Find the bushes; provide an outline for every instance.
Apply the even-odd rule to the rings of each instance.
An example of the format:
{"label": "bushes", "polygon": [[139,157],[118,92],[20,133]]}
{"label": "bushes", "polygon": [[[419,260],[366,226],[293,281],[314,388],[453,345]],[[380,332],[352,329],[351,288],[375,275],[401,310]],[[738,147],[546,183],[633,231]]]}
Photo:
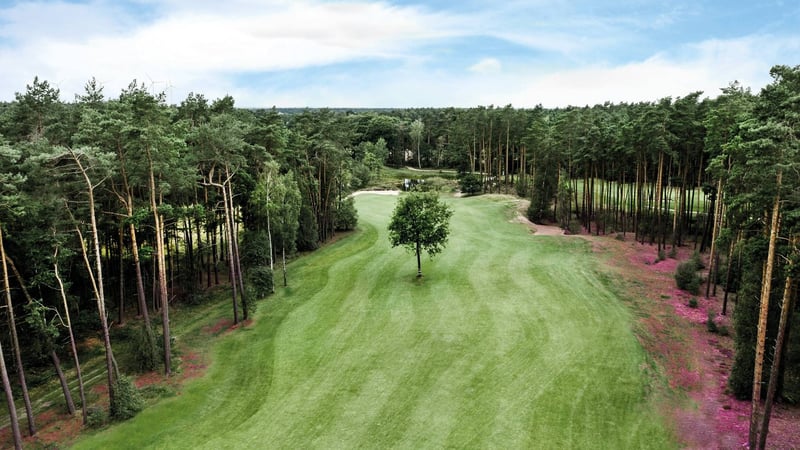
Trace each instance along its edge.
{"label": "bushes", "polygon": [[358,221],[358,216],[353,197],[349,197],[341,202],[335,212],[335,231],[349,231],[355,229]]}
{"label": "bushes", "polygon": [[702,264],[699,258],[699,254],[695,253],[692,258],[678,265],[674,276],[676,281],[677,287],[681,289],[689,292],[695,295],[699,294],[702,281],[701,277],[696,272],[702,268]]}
{"label": "bushes", "polygon": [[247,282],[252,290],[252,295],[247,296],[252,299],[253,295],[257,298],[263,298],[269,295],[273,292],[274,280],[273,273],[269,266],[263,265],[250,268],[247,272]]}
{"label": "bushes", "polygon": [[144,408],[145,404],[143,397],[130,378],[121,374],[114,384],[114,395],[111,400],[110,407],[110,415],[113,420],[126,420],[133,417]]}
{"label": "bushes", "polygon": [[89,428],[97,428],[101,427],[107,423],[108,416],[102,407],[87,407],[87,415],[86,426]]}
{"label": "bushes", "polygon": [[132,350],[135,369],[139,372],[148,372],[156,369],[160,362],[160,355],[159,346],[154,332],[148,333],[143,322],[140,327],[134,331],[133,336],[134,346]]}
{"label": "bushes", "polygon": [[482,189],[480,177],[476,174],[470,173],[462,175],[458,182],[460,191],[465,195],[473,195],[481,192]]}

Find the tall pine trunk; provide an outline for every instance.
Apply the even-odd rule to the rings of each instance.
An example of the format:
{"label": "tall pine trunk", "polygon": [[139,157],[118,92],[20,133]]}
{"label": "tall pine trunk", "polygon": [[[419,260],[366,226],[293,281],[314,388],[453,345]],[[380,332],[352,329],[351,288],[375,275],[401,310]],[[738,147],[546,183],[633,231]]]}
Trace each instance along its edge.
{"label": "tall pine trunk", "polygon": [[777,389],[779,374],[779,370],[787,327],[792,311],[791,301],[792,297],[791,293],[793,285],[793,279],[791,274],[786,277],[785,282],[782,301],[782,307],[779,321],[778,334],[776,340],[771,367],[767,394],[762,421],[760,425],[758,449],[765,449],[769,426],[773,402]]}
{"label": "tall pine trunk", "polygon": [[[2,376],[3,389],[5,393],[9,415],[10,423],[14,440],[15,448],[18,450],[22,449],[22,439],[12,391],[4,356],[2,349],[2,345],[0,345],[0,376]],[[0,223],[0,252],[3,262],[3,287],[7,302],[10,303],[10,287],[8,279],[7,270],[5,263],[5,257],[4,240],[2,234],[2,226]]]}
{"label": "tall pine trunk", "polygon": [[147,152],[149,167],[149,177],[150,205],[154,219],[155,231],[156,256],[158,292],[161,302],[162,323],[163,335],[163,348],[164,372],[166,376],[171,376],[171,338],[169,318],[169,298],[168,298],[165,251],[164,240],[163,217],[158,211],[158,206],[156,200],[156,190],[155,177],[152,157],[149,147]]}
{"label": "tall pine trunk", "polygon": [[751,416],[749,435],[749,448],[755,448],[758,442],[762,375],[762,368],[764,359],[767,323],[772,275],[774,264],[776,243],[780,225],[780,193],[782,177],[782,170],[778,168],[776,179],[776,192],[772,212],[768,252],[767,259],[763,276],[760,303],[753,382]]}
{"label": "tall pine trunk", "polygon": [[59,273],[57,258],[58,258],[58,249],[54,256],[54,274],[58,284],[60,293],[62,297],[65,314],[66,323],[70,339],[71,349],[76,370],[76,375],[78,383],[82,410],[82,420],[84,424],[86,424],[87,418],[87,409],[84,385],[82,377],[81,368],[77,350],[76,342],[72,328],[68,302],[63,282]]}
{"label": "tall pine trunk", "polygon": [[[4,282],[6,304],[8,319],[18,378],[22,392],[28,421],[28,431],[31,436],[36,435],[36,429],[33,411],[27,386],[24,369],[22,363],[21,351],[18,338],[8,276],[8,270],[4,245],[0,245],[0,258],[2,258],[2,267]],[[4,240],[0,226],[0,244]]]}

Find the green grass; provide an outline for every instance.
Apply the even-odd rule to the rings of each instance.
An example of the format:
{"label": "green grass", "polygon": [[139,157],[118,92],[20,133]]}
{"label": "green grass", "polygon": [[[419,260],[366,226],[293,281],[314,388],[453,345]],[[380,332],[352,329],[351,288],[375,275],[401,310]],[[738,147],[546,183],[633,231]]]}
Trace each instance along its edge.
{"label": "green grass", "polygon": [[423,261],[423,280],[416,280],[416,260],[401,249],[390,249],[385,226],[397,198],[386,196],[359,196],[360,232],[290,264],[290,285],[260,305],[253,326],[223,336],[212,352],[213,363],[206,377],[190,382],[179,395],[163,400],[133,419],[79,441],[76,448],[466,448],[676,448],[649,393],[653,382],[642,373],[648,359],[632,333],[632,317],[613,292],[591,256],[589,244],[579,238],[531,236],[525,227],[506,221],[507,201],[477,197],[448,200],[455,209],[449,246],[437,259]]}

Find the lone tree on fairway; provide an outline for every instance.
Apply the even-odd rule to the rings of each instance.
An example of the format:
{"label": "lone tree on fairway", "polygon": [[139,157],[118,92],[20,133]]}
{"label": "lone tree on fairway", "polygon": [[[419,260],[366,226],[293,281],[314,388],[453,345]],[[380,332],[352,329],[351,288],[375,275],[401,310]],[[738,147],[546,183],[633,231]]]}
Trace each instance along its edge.
{"label": "lone tree on fairway", "polygon": [[420,255],[423,249],[432,257],[443,250],[449,233],[449,220],[452,215],[452,210],[446,205],[440,202],[437,194],[430,193],[413,193],[400,199],[394,211],[388,228],[390,240],[393,247],[402,246],[416,253],[418,268],[417,277],[422,277]]}

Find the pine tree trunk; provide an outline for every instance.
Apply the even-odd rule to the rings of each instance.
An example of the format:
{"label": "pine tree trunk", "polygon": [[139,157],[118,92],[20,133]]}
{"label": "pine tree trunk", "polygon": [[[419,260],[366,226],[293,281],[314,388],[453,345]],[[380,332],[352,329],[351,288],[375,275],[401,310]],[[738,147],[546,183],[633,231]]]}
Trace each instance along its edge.
{"label": "pine tree trunk", "polygon": [[779,167],[776,178],[776,194],[773,207],[770,228],[770,235],[767,259],[762,280],[762,287],[760,301],[760,307],[758,324],[753,382],[751,417],[749,435],[749,448],[755,448],[758,442],[759,426],[759,407],[761,394],[762,368],[764,359],[767,322],[771,289],[771,282],[774,263],[776,243],[780,225],[780,193],[782,177],[782,172]]}
{"label": "pine tree trunk", "polygon": [[73,400],[70,392],[69,387],[63,372],[61,368],[61,364],[57,354],[55,350],[51,350],[50,356],[59,379],[60,383],[65,399],[65,403],[68,411],[71,416],[75,413],[75,408]]}
{"label": "pine tree trunk", "polygon": [[22,363],[21,351],[17,333],[8,277],[8,271],[5,250],[3,242],[2,227],[0,227],[0,257],[2,260],[3,279],[8,320],[14,353],[18,378],[22,391],[28,422],[28,430],[31,437],[36,434],[35,420],[29,394],[27,387],[24,369]]}
{"label": "pine tree trunk", "polygon": [[[149,314],[148,307],[146,300],[144,285],[137,239],[137,233],[134,225],[132,222],[129,226],[129,232],[131,239],[131,249],[134,261],[134,265],[136,276],[136,282],[137,298],[139,307],[147,333],[154,341],[154,335],[151,324]],[[132,214],[132,210],[128,212]]]}
{"label": "pine tree trunk", "polygon": [[157,273],[158,293],[161,300],[161,306],[163,337],[163,350],[164,370],[165,376],[171,376],[171,338],[169,316],[169,302],[167,286],[167,281],[163,223],[163,217],[158,211],[158,206],[156,200],[156,187],[154,170],[152,156],[148,147],[147,151],[149,166],[149,177],[150,205],[154,219],[155,233]]}
{"label": "pine tree trunk", "polygon": [[792,313],[792,308],[791,301],[792,297],[791,292],[793,284],[793,279],[791,275],[788,275],[785,280],[782,303],[781,315],[779,321],[778,333],[776,340],[769,380],[767,395],[765,403],[764,412],[759,432],[759,441],[758,448],[762,450],[765,449],[767,436],[768,435],[771,412],[779,378],[779,368],[781,360],[789,317]]}
{"label": "pine tree trunk", "polygon": [[119,287],[118,316],[118,322],[120,326],[124,324],[125,319],[124,310],[125,312],[124,300],[125,294],[124,260],[123,250],[124,246],[124,227],[120,224],[118,231],[119,242],[118,243],[118,268],[119,282],[118,289]]}
{"label": "pine tree trunk", "polygon": [[[0,344],[0,375],[2,376],[3,388],[5,393],[9,415],[10,423],[14,440],[15,448],[19,450],[22,449],[22,438],[16,411],[16,407],[13,399],[13,395],[2,348]],[[5,263],[5,257],[4,240],[2,234],[2,226],[0,223],[0,252],[3,262],[3,287],[7,302],[10,303],[10,287],[7,274],[7,269]]]}
{"label": "pine tree trunk", "polygon": [[77,348],[72,328],[67,298],[63,283],[58,270],[57,255],[58,250],[56,250],[56,254],[54,256],[54,271],[55,277],[59,286],[59,290],[61,294],[63,302],[67,327],[70,339],[70,343],[76,370],[76,374],[78,382],[82,411],[82,420],[84,424],[86,424],[87,418],[87,409],[84,386],[82,376],[80,362],[78,356]]}
{"label": "pine tree trunk", "polygon": [[283,244],[282,247],[282,261],[283,277],[283,281],[284,287],[288,286],[287,279],[286,263],[285,244]]}
{"label": "pine tree trunk", "polygon": [[[1,344],[0,347],[0,376],[1,376],[9,413],[10,426],[11,426],[15,449],[18,450],[22,450],[22,437],[19,426],[18,418],[16,412],[16,407],[14,403],[11,385],[8,375],[3,352]],[[7,289],[7,283],[4,287]]]}

